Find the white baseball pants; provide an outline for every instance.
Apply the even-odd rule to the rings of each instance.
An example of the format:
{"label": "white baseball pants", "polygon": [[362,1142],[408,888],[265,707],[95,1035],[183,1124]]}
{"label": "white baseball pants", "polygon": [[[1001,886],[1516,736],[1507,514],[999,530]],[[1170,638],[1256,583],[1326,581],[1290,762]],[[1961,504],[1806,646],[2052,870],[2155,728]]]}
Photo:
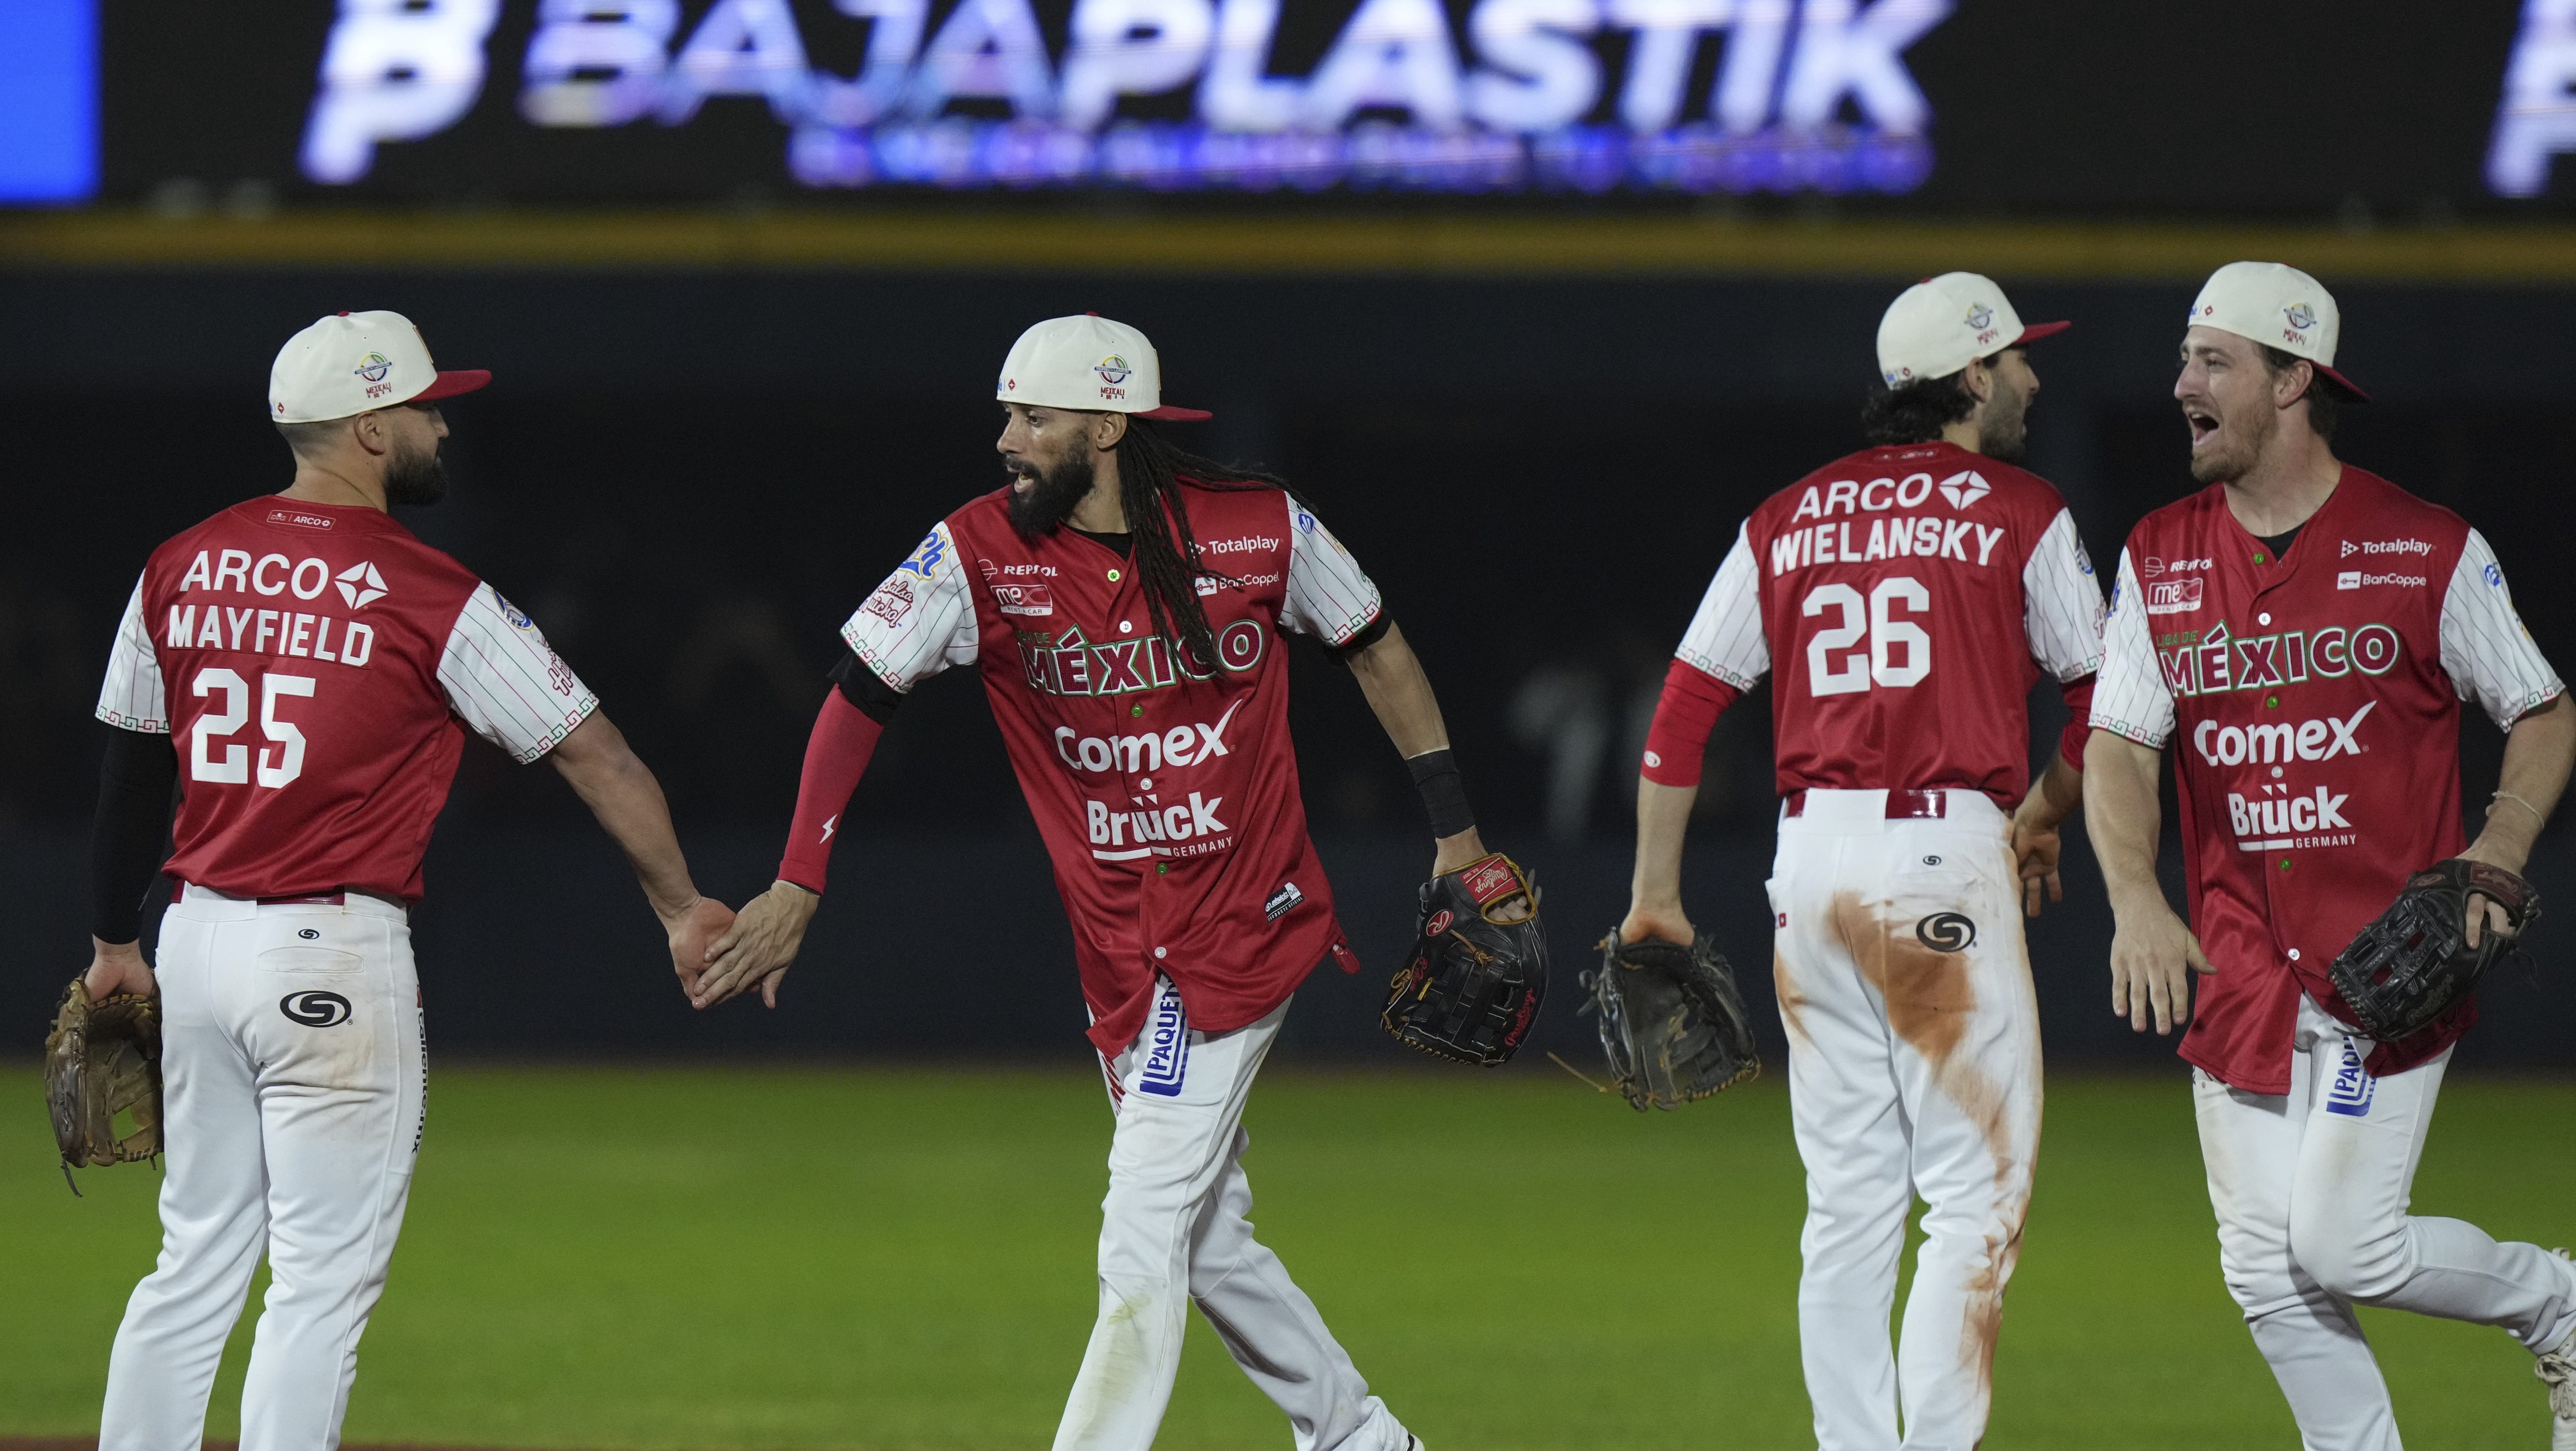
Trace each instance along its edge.
{"label": "white baseball pants", "polygon": [[2225,1281],[2288,1400],[2308,1451],[2397,1451],[2400,1442],[2388,1391],[2351,1307],[2388,1307],[2502,1327],[2537,1355],[2576,1329],[2576,1270],[2534,1244],[2499,1243],[2463,1220],[2409,1216],[2410,1191],[2450,1052],[2405,1072],[2374,1080],[2362,1067],[2374,1044],[2304,997],[2295,1030],[2291,1091],[2285,1096],[2248,1094],[2196,1070],[2195,1102]]}
{"label": "white baseball pants", "polygon": [[407,921],[401,907],[351,894],[345,904],[255,905],[190,886],[164,919],[157,968],[163,1018],[165,1176],[159,1202],[164,1234],[157,1268],[136,1286],[113,1347],[101,1426],[100,1451],[198,1451],[217,1364],[263,1251],[272,1273],[243,1388],[241,1451],[332,1451],[338,1444],[360,1336],[381,1291],[403,1214],[424,1119],[425,1042]]}
{"label": "white baseball pants", "polygon": [[1239,1123],[1251,1084],[1287,1013],[1285,1004],[1248,1028],[1212,1034],[1191,1029],[1169,979],[1159,979],[1156,1003],[1140,1038],[1105,1067],[1115,1118],[1099,1252],[1100,1311],[1056,1438],[1055,1451],[1146,1451],[1155,1438],[1177,1374],[1189,1305],[1195,1303],[1239,1366],[1290,1418],[1296,1451],[1406,1451],[1411,1436],[1369,1388],[1275,1254],[1252,1237],[1250,1189],[1240,1162],[1250,1140]]}
{"label": "white baseball pants", "polygon": [[[1809,1186],[1799,1303],[1802,1359],[1821,1451],[1970,1451],[1985,1433],[1991,1397],[1991,1367],[2006,1287],[2018,1259],[2040,1129],[2042,1086],[2037,1019],[2006,817],[1982,792],[1946,790],[1939,819],[1887,819],[1887,792],[1811,790],[1782,822],[1770,898],[1775,918],[1775,981],[1788,1038],[1793,1123]],[[1887,1335],[1908,1217],[1917,1194],[1929,1207],[1897,1347]]]}

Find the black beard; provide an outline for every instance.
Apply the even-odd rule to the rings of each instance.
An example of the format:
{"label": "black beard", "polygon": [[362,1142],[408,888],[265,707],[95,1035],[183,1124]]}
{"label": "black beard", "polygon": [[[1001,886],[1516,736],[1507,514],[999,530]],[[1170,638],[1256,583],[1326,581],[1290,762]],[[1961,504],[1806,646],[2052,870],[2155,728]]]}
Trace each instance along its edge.
{"label": "black beard", "polygon": [[1980,430],[1978,453],[1999,461],[2019,464],[2026,454],[2027,437],[2026,401],[2021,408],[2016,408],[2009,417],[1991,416]]}
{"label": "black beard", "polygon": [[442,460],[436,448],[420,453],[411,453],[398,449],[389,463],[383,481],[388,505],[431,505],[440,501],[448,490]]}
{"label": "black beard", "polygon": [[1088,494],[1096,481],[1092,462],[1087,457],[1076,456],[1045,468],[1012,467],[1014,477],[1034,480],[1025,491],[1015,491],[1008,500],[1008,517],[1013,529],[1025,540],[1033,540],[1058,528]]}

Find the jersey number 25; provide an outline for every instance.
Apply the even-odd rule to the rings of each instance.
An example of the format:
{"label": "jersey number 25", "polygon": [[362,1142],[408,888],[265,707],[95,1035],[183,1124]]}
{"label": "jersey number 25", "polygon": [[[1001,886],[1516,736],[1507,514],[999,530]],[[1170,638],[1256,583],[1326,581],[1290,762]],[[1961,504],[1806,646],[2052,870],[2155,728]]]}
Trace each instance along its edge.
{"label": "jersey number 25", "polygon": [[[1867,691],[1874,685],[1906,688],[1925,680],[1930,668],[1930,636],[1920,625],[1894,616],[1899,609],[1916,614],[1929,613],[1929,591],[1913,577],[1899,576],[1881,580],[1865,599],[1854,586],[1843,583],[1825,583],[1809,591],[1801,607],[1805,617],[1814,618],[1837,611],[1841,622],[1818,630],[1807,646],[1807,667],[1811,696],[1826,696]],[[1867,638],[1867,649],[1849,649]]]}
{"label": "jersey number 25", "polygon": [[[209,748],[243,727],[247,723],[249,686],[237,671],[218,667],[199,670],[192,683],[193,693],[201,699],[221,692],[223,707],[202,713],[194,724],[191,779],[217,783],[247,784],[252,775],[248,746],[226,742],[218,759]],[[278,749],[260,748],[256,774],[259,786],[275,789],[287,785],[302,773],[307,739],[293,723],[277,718],[276,709],[279,696],[312,696],[316,685],[313,677],[271,673],[262,676],[260,722],[264,734]]]}

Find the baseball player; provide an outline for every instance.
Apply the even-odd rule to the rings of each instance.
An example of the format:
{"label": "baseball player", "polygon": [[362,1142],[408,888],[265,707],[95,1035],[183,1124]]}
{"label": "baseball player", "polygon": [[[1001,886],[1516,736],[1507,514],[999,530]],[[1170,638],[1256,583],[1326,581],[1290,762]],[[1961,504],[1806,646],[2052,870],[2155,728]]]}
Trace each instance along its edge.
{"label": "baseball player", "polygon": [[[2070,515],[2053,486],[2016,466],[2037,385],[2025,349],[2068,323],[2023,324],[1998,286],[1980,275],[1952,272],[1907,289],[1884,314],[1876,342],[1883,381],[1864,414],[1870,446],[1769,497],[1741,527],[1671,665],[1642,762],[1636,876],[1621,940],[1694,938],[1679,896],[1682,843],[1710,730],[1725,707],[1772,674],[1780,834],[1770,896],[1796,1137],[1809,1180],[1799,1307],[1803,1361],[1818,1443],[1826,1451],[1975,1446],[1985,1430],[2002,1297],[2018,1256],[2039,1134],[2041,1079],[2035,1000],[2018,914],[2058,895],[2058,825],[2080,799],[2077,750],[2100,649],[2101,595]],[[2026,696],[2043,672],[2061,684],[2074,718],[2037,784],[2031,782]],[[1929,1206],[1898,1350],[1887,1334],[1907,1217],[1917,1192]]]}
{"label": "baseball player", "polygon": [[[549,755],[633,862],[686,983],[729,913],[695,893],[656,781],[521,610],[390,518],[387,505],[433,503],[443,491],[439,400],[485,386],[488,372],[438,372],[415,326],[392,311],[326,316],[288,341],[272,368],[269,412],[296,458],[292,485],[221,511],[151,554],[119,626],[96,713],[112,730],[96,824],[92,996],[128,989],[160,998],[167,1154],[159,1264],[134,1290],[111,1355],[100,1437],[103,1451],[197,1451],[218,1360],[263,1253],[272,1275],[242,1394],[244,1451],[326,1451],[338,1443],[360,1336],[385,1281],[425,1122],[425,1032],[406,915],[423,894],[421,859],[469,729],[526,763]],[[157,868],[180,882],[150,967],[138,951],[140,904]]]}
{"label": "baseball player", "polygon": [[1276,1256],[1253,1238],[1241,1119],[1249,1089],[1300,982],[1322,962],[1356,970],[1304,822],[1288,720],[1287,632],[1310,635],[1348,666],[1422,788],[1436,841],[1435,876],[1486,859],[1429,684],[1366,574],[1295,493],[1178,451],[1150,422],[1210,416],[1162,404],[1157,353],[1138,329],[1092,315],[1042,321],[1013,344],[997,384],[1007,421],[997,444],[1011,482],[943,519],[846,622],[843,653],[809,745],[789,845],[776,882],[717,943],[695,996],[702,1006],[756,986],[769,1003],[821,899],[830,839],[886,720],[919,682],[952,666],[975,664],[1053,866],[1073,928],[1080,981],[1115,1118],[1099,1257],[1100,1312],[1054,1443],[1059,1451],[1141,1451],[1152,1443],[1175,1379],[1189,1304],[1195,1302],[1239,1365],[1289,1416],[1299,1451],[1408,1451],[1421,1445],[1373,1394]]}
{"label": "baseball player", "polygon": [[[2333,367],[2340,325],[2336,302],[2311,276],[2281,264],[2237,262],[2216,271],[2192,305],[2175,393],[2191,431],[2191,473],[2210,487],[2146,516],[2131,533],[2119,563],[2086,759],[2090,829],[2115,908],[2112,1010],[2162,1034],[2187,1021],[2179,1052],[2193,1065],[2196,1109],[2225,1278],[2313,1451],[2392,1451],[2400,1444],[2387,1391],[2352,1307],[2381,1305],[2509,1328],[2552,1383],[2557,1451],[2576,1451],[2576,1267],[2532,1244],[2500,1244],[2466,1222],[2407,1214],[2411,1182],[2453,1043],[2474,1021],[2474,998],[2423,1032],[2385,1044],[2364,1037],[2327,973],[2335,957],[2421,867],[2457,855],[2519,872],[2576,759],[2576,723],[2560,681],[2519,621],[2491,547],[2465,521],[2333,456],[2336,413],[2365,396]],[[2463,845],[2457,748],[2460,701],[2471,698],[2509,734],[2500,779],[2477,841]],[[2173,914],[2156,882],[2158,754],[2172,741],[2192,927]],[[2189,1006],[2191,969],[2206,973],[2196,1017]]]}

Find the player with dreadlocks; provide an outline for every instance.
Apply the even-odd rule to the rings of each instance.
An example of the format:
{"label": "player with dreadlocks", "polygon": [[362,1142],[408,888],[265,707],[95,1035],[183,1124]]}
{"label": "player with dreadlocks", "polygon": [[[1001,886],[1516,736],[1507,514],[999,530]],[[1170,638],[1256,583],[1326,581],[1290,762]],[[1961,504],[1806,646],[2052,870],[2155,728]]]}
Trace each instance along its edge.
{"label": "player with dreadlocks", "polygon": [[1501,918],[1520,879],[1489,861],[1464,798],[1435,696],[1372,583],[1306,504],[1281,483],[1178,450],[1149,422],[1210,416],[1161,404],[1158,357],[1140,331],[1093,315],[1041,322],[1013,346],[996,389],[1008,417],[997,445],[1012,481],[942,520],[843,626],[844,653],[814,731],[780,878],[712,948],[694,995],[701,1008],[755,988],[770,1004],[820,901],[838,820],[894,707],[926,676],[974,663],[1055,869],[1115,1121],[1098,1265],[1100,1313],[1054,1445],[1062,1451],[1143,1451],[1152,1444],[1177,1372],[1189,1304],[1196,1302],[1239,1365],[1287,1414],[1307,1451],[1418,1451],[1419,1442],[1374,1395],[1274,1254],[1252,1238],[1241,1119],[1250,1086],[1303,978],[1324,961],[1356,970],[1305,826],[1289,723],[1284,631],[1312,635],[1349,668],[1422,789],[1435,837],[1434,877],[1467,869],[1500,887],[1486,909]]}

